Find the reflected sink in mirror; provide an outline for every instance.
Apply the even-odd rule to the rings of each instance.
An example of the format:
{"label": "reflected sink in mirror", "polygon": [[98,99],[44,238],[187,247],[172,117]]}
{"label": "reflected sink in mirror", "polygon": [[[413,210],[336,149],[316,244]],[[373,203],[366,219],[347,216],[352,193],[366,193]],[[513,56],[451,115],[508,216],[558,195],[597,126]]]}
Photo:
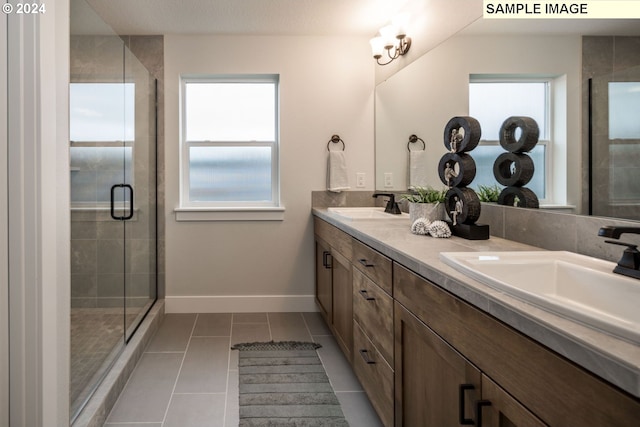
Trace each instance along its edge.
{"label": "reflected sink in mirror", "polygon": [[354,220],[383,219],[409,219],[409,214],[405,213],[399,214],[391,214],[384,212],[384,208],[380,207],[336,207],[334,208],[330,207],[327,211],[337,214],[347,219]]}
{"label": "reflected sink in mirror", "polygon": [[439,254],[442,261],[468,276],[498,290],[557,314],[580,322],[605,332],[636,343],[640,343],[640,280],[612,273],[615,263],[564,251],[533,251],[531,252],[446,252]]}

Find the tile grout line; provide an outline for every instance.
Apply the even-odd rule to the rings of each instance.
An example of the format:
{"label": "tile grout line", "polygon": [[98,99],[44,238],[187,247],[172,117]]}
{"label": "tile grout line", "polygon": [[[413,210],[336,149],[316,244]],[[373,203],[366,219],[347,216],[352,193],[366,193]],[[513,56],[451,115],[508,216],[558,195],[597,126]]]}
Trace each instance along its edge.
{"label": "tile grout line", "polygon": [[124,385],[120,391],[117,398],[108,414],[107,413],[103,424],[107,424],[107,422],[111,414],[117,406],[118,403],[123,395],[125,390],[129,384],[133,377],[133,375],[137,369],[145,353],[149,353],[147,350],[151,344],[152,340],[151,338],[143,350],[139,358],[134,367],[131,371],[127,379],[126,380]]}
{"label": "tile grout line", "polygon": [[270,341],[273,341],[273,336],[272,332],[270,319],[268,311],[266,314],[267,320],[267,324],[269,331]]}
{"label": "tile grout line", "polygon": [[304,313],[300,313],[301,316],[306,329],[309,337],[310,337],[311,341],[313,342],[314,339],[305,317]]}
{"label": "tile grout line", "polygon": [[189,339],[187,343],[181,363],[172,389],[171,395],[166,408],[161,425],[164,426],[166,421],[166,418],[174,396],[176,387],[180,377],[180,374],[182,370],[184,362],[186,358],[187,352],[190,346],[192,336],[198,321],[199,314],[196,314],[192,328],[189,335]]}
{"label": "tile grout line", "polygon": [[[330,376],[328,375],[327,368],[321,354],[316,350],[317,355],[320,360],[324,370],[326,374],[332,389],[335,393],[336,391]],[[315,342],[315,335],[311,334],[311,332],[307,324],[306,320],[303,315],[304,322],[308,329],[313,341]],[[317,335],[320,336],[327,336],[325,335]]]}
{"label": "tile grout line", "polygon": [[222,395],[226,393],[224,392],[177,392],[172,394],[176,395]]}
{"label": "tile grout line", "polygon": [[227,421],[227,415],[229,400],[229,382],[231,366],[230,367],[231,361],[231,350],[230,348],[232,344],[234,319],[234,313],[231,313],[231,319],[229,337],[229,343],[227,369],[227,378],[225,388],[225,402],[223,416],[223,427],[226,427]]}

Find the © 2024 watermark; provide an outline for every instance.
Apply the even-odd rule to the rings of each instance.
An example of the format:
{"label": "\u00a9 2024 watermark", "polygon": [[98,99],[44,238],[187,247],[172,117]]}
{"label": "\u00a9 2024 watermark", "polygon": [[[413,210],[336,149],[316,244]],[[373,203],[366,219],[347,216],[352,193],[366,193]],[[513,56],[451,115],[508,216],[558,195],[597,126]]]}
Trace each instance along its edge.
{"label": "\u00a9 2024 watermark", "polygon": [[34,2],[32,3],[6,3],[2,4],[2,11],[7,15],[15,14],[18,15],[33,15],[42,14],[46,13],[46,7],[45,3],[38,3]]}

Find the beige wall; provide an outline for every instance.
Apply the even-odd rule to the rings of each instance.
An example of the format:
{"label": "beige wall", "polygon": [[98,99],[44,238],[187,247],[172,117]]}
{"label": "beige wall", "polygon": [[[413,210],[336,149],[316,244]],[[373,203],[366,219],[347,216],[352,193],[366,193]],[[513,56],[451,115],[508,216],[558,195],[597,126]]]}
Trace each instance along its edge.
{"label": "beige wall", "polygon": [[[227,311],[314,309],[314,252],[311,214],[311,191],[325,189],[327,142],[332,134],[338,133],[345,142],[350,184],[355,189],[355,173],[366,173],[366,189],[373,189],[374,167],[373,103],[374,67],[367,38],[231,36],[187,36],[165,35],[165,125],[166,139],[165,160],[166,204],[164,215],[166,230],[166,294],[168,311],[202,310]],[[179,205],[179,75],[201,74],[248,73],[276,73],[280,75],[280,151],[281,199],[286,210],[283,221],[260,221],[176,222],[174,210]],[[300,298],[278,298],[274,296],[304,296]],[[273,298],[255,298],[262,295]]]}
{"label": "beige wall", "polygon": [[[409,52],[385,66],[377,66],[375,73],[376,84],[380,83],[421,57],[426,53],[435,48],[475,21],[482,18],[482,1],[448,0],[446,1],[410,1],[401,12],[409,14],[409,20],[407,24],[407,35],[411,38],[412,42]],[[385,62],[383,57],[381,61]]]}
{"label": "beige wall", "polygon": [[[569,157],[558,156],[558,169],[551,180],[560,187],[557,191],[567,191],[566,203],[577,206],[580,202],[581,114],[581,38],[577,36],[510,36],[461,36],[451,38],[376,87],[376,127],[376,162],[385,166],[378,168],[378,174],[393,172],[394,176],[405,177],[406,151],[398,148],[398,141],[406,141],[409,134],[415,133],[426,141],[428,149],[433,151],[430,161],[431,181],[436,188],[440,183],[437,173],[438,161],[445,152],[442,134],[445,125],[451,117],[468,114],[468,83],[470,74],[521,74],[557,76],[566,75],[562,82],[566,87],[566,129],[561,129],[554,136],[554,143],[561,145],[566,144]],[[558,178],[564,169],[568,173],[566,185]],[[383,182],[383,176],[377,176],[378,182]]]}

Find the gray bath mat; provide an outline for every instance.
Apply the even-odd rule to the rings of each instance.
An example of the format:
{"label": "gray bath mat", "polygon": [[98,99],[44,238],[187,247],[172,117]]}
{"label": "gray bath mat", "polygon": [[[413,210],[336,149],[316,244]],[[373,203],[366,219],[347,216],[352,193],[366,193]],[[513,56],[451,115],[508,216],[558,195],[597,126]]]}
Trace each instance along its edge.
{"label": "gray bath mat", "polygon": [[239,427],[349,427],[316,351],[320,344],[305,342],[277,342],[246,343],[234,345],[232,349],[239,350],[239,390],[240,420]]}

